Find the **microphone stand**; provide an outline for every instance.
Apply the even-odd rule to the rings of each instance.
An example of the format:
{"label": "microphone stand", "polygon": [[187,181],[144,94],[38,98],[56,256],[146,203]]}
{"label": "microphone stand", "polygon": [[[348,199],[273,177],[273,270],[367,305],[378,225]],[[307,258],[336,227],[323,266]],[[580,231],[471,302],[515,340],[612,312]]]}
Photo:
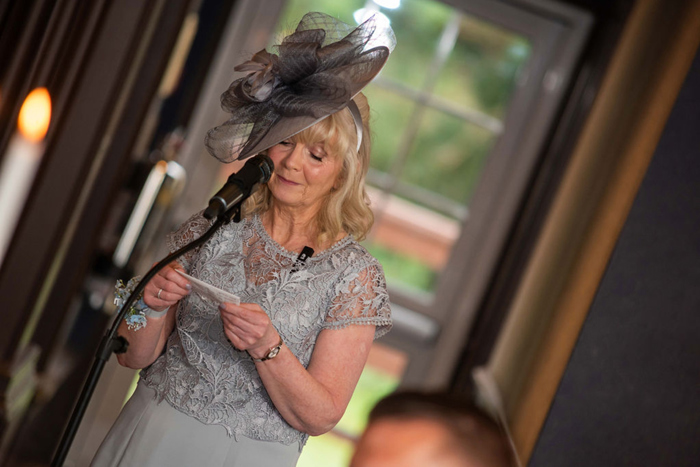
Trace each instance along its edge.
{"label": "microphone stand", "polygon": [[59,445],[52,461],[51,467],[62,467],[76,433],[103,369],[112,353],[125,353],[128,347],[128,342],[124,337],[117,335],[117,330],[123,318],[144,289],[147,283],[163,268],[182,255],[200,246],[210,239],[213,234],[223,225],[228,223],[232,220],[236,223],[240,221],[240,209],[243,199],[227,211],[220,215],[214,223],[204,235],[169,255],[154,266],[149,271],[141,280],[121,308],[112,325],[103,338],[96,352],[95,359]]}

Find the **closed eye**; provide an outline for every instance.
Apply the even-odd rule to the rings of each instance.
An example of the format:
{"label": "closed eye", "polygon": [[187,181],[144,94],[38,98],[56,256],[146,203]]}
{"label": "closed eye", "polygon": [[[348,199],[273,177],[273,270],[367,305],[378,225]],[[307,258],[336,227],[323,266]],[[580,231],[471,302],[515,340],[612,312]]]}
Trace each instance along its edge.
{"label": "closed eye", "polygon": [[308,149],[310,154],[313,159],[319,162],[323,161],[323,160],[327,155],[322,144],[317,144]]}

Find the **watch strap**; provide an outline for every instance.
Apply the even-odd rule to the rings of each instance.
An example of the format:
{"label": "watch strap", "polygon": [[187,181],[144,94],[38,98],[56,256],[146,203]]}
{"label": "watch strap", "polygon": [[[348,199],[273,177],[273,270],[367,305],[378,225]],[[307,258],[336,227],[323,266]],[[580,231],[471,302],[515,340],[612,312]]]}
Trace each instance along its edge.
{"label": "watch strap", "polygon": [[261,362],[269,360],[277,356],[283,344],[283,340],[280,335],[280,340],[278,344],[275,346],[271,347],[266,355],[262,358],[255,358],[251,356],[251,359],[255,362]]}

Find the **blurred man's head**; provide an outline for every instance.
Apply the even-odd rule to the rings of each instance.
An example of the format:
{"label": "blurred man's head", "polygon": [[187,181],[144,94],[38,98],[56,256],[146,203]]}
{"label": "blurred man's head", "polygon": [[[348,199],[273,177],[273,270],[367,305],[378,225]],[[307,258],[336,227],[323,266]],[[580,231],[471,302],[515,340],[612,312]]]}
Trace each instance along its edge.
{"label": "blurred man's head", "polygon": [[370,415],[368,426],[359,442],[350,467],[511,467],[513,463],[507,440],[499,427],[487,414],[470,402],[449,394],[406,392],[391,395],[379,402]]}

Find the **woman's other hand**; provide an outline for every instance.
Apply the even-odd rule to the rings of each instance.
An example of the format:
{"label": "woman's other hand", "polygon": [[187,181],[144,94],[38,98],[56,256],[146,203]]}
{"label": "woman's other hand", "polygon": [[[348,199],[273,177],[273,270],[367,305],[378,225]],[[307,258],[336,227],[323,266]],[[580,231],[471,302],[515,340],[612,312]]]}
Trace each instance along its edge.
{"label": "woman's other hand", "polygon": [[280,336],[265,312],[258,304],[250,303],[242,303],[238,305],[230,303],[222,303],[219,307],[223,323],[225,334],[233,346],[238,350],[246,350],[254,358],[264,358],[270,349],[279,343]]}
{"label": "woman's other hand", "polygon": [[179,263],[173,262],[165,267],[154,276],[144,289],[143,299],[150,308],[157,311],[163,311],[175,304],[184,297],[190,293],[191,287],[188,280],[176,271],[185,269]]}

